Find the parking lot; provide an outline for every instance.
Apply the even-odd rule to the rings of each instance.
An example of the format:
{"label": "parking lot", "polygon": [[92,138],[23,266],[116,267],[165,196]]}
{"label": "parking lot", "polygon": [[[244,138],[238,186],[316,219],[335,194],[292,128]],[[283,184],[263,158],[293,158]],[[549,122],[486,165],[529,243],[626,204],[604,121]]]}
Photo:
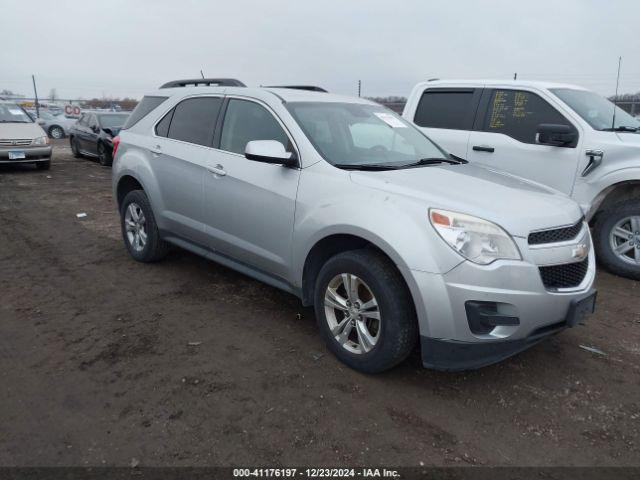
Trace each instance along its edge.
{"label": "parking lot", "polygon": [[147,265],[134,262],[123,247],[110,184],[111,170],[89,160],[73,158],[65,140],[56,141],[51,171],[41,172],[29,167],[0,167],[0,380],[3,395],[0,411],[0,464],[5,465],[296,465],[596,465],[637,465],[640,458],[640,283],[598,272],[598,312],[586,325],[565,332],[502,364],[467,373],[441,373],[423,369],[416,354],[401,366],[383,375],[367,376],[344,367],[325,348],[316,330],[314,315],[294,297],[188,253],[176,250],[162,263]]}

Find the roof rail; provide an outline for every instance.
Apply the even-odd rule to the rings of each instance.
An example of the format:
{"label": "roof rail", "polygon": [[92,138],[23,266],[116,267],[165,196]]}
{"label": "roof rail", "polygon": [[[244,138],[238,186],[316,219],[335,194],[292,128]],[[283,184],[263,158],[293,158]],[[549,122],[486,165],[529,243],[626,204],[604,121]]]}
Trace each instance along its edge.
{"label": "roof rail", "polygon": [[176,80],[165,83],[159,88],[168,88],[192,86],[198,86],[202,85],[209,86],[226,86],[245,87],[246,85],[237,79],[227,78],[198,78],[196,79],[190,79]]}
{"label": "roof rail", "polygon": [[322,87],[309,85],[281,85],[277,86],[266,86],[262,88],[281,88],[301,90],[320,92],[328,93],[328,91]]}

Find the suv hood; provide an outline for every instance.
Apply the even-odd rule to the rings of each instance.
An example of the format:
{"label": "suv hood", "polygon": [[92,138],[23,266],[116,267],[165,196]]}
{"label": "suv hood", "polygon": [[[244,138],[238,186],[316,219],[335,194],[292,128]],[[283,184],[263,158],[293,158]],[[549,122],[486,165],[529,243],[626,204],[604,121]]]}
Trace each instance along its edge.
{"label": "suv hood", "polygon": [[37,123],[0,123],[0,139],[32,139],[43,136],[46,134]]}
{"label": "suv hood", "polygon": [[575,224],[583,214],[578,204],[566,196],[556,191],[511,175],[494,171],[478,165],[466,164],[460,165],[434,166],[375,172],[350,171],[352,181],[361,185],[424,201],[428,207],[439,208],[472,215],[497,223],[513,236],[526,237],[531,231]]}

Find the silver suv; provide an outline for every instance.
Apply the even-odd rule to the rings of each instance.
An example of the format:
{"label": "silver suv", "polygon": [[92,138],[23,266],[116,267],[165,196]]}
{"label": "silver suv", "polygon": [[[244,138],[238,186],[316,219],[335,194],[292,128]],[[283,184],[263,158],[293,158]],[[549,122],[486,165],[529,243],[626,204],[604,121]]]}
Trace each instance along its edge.
{"label": "silver suv", "polygon": [[463,370],[491,364],[523,350],[550,335],[578,323],[594,310],[595,263],[590,234],[578,203],[546,187],[468,163],[444,151],[410,123],[385,108],[367,100],[329,94],[312,87],[247,88],[233,79],[172,81],[143,99],[116,140],[112,187],[119,206],[124,242],[133,258],[144,263],[160,260],[171,245],[179,246],[299,296],[304,305],[314,305],[319,329],[330,350],[347,365],[365,372],[380,372],[402,362],[419,342],[424,366],[447,370]]}

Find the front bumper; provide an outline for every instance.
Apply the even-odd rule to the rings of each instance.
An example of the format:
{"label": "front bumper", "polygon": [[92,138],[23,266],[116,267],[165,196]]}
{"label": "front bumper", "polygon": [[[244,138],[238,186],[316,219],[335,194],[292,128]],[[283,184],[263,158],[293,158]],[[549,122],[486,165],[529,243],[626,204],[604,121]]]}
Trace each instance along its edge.
{"label": "front bumper", "polygon": [[[537,329],[526,338],[515,340],[506,340],[477,343],[437,339],[421,336],[421,348],[423,365],[428,368],[445,371],[462,371],[476,369],[502,361],[531,347],[543,340],[567,328],[573,327],[587,314],[592,313],[592,309],[595,305],[596,291],[592,290],[587,293],[573,299],[566,316],[563,320]],[[586,301],[590,307],[588,311],[579,311],[577,306]]]}
{"label": "front bumper", "polygon": [[[460,370],[478,368],[501,360],[530,347],[544,338],[569,326],[567,322],[574,304],[592,293],[596,269],[590,234],[586,225],[575,241],[530,248],[525,239],[515,239],[523,256],[522,261],[501,260],[485,266],[465,261],[446,273],[440,274],[411,270],[410,287],[416,303],[421,337],[423,364],[427,367],[445,370]],[[586,246],[589,250],[587,271],[579,285],[565,289],[546,288],[539,267],[576,262],[571,258],[577,246]],[[482,320],[497,321],[499,326],[485,330],[473,329],[470,307],[487,304],[495,309],[482,312]]]}
{"label": "front bumper", "polygon": [[[30,163],[42,161],[50,161],[52,153],[52,148],[49,144],[45,146],[39,146],[35,147],[27,146],[23,147],[19,146],[13,147],[4,147],[0,148],[0,164],[9,163]],[[9,159],[9,152],[16,152],[14,151],[24,152],[26,158],[20,159]]]}

